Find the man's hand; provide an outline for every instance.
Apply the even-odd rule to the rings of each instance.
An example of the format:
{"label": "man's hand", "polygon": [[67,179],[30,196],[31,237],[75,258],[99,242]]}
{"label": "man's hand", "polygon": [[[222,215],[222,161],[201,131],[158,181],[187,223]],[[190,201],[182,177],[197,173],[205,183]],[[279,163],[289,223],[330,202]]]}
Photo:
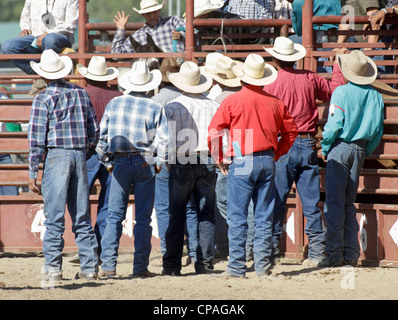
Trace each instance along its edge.
{"label": "man's hand", "polygon": [[322,153],[322,160],[325,162],[327,162],[327,155],[323,155]]}
{"label": "man's hand", "polygon": [[33,32],[31,30],[25,29],[21,31],[19,35],[20,36],[26,36],[31,34]]}
{"label": "man's hand", "polygon": [[229,166],[231,163],[224,160],[222,162],[218,163],[217,164],[218,167],[223,175],[228,175],[229,167]]}
{"label": "man's hand", "polygon": [[37,40],[36,44],[39,49],[41,49],[42,45],[42,41],[44,37],[49,33],[45,32],[44,34],[40,35],[37,39]]}
{"label": "man's hand", "polygon": [[178,31],[173,30],[172,33],[172,40],[176,40],[180,41],[181,39],[181,33],[182,32]]}
{"label": "man's hand", "polygon": [[36,179],[30,178],[29,179],[28,184],[29,190],[33,192],[38,194],[39,196],[41,193],[41,189],[36,183]]}
{"label": "man's hand", "polygon": [[162,165],[159,166],[155,164],[155,174],[156,174],[160,173],[162,166]]}
{"label": "man's hand", "polygon": [[120,29],[125,30],[127,23],[129,19],[130,15],[128,15],[126,16],[124,11],[120,12],[122,13],[118,12],[116,16],[115,14],[115,19],[112,20],[115,22],[117,29]]}

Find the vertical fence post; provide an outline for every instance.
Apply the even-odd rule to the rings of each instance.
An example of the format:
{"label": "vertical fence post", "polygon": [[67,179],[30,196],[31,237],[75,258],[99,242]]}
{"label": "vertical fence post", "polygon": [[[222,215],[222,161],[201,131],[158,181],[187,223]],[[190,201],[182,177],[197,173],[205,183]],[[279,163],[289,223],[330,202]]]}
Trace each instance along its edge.
{"label": "vertical fence post", "polygon": [[185,49],[185,61],[193,61],[194,59],[193,55],[194,49],[194,28],[193,24],[194,14],[194,0],[186,0],[186,28]]}
{"label": "vertical fence post", "polygon": [[[86,1],[88,0],[79,0],[79,21],[78,30],[79,28],[78,37],[78,54],[82,54],[86,53],[87,38],[87,30],[86,26],[87,20],[87,15],[88,15],[86,7]],[[81,64],[86,65],[86,59],[82,58],[77,59]],[[78,82],[80,86],[84,86],[85,81],[83,80]]]}
{"label": "vertical fence post", "polygon": [[304,47],[305,47],[307,51],[307,55],[304,59],[304,68],[311,71],[316,72],[316,64],[317,60],[313,57],[312,52],[314,48],[313,25],[312,19],[313,15],[313,0],[305,0],[305,3],[303,7],[302,14],[302,43]]}

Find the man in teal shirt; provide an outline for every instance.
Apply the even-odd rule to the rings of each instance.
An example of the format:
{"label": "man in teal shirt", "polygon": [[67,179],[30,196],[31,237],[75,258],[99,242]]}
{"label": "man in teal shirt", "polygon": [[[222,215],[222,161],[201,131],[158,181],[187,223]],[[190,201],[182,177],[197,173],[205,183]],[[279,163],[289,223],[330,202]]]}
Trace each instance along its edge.
{"label": "man in teal shirt", "polygon": [[337,60],[344,76],[349,82],[345,85],[337,87],[333,93],[330,102],[328,119],[323,131],[322,152],[324,161],[327,161],[325,185],[325,202],[324,215],[327,227],[326,238],[326,260],[321,264],[326,267],[348,265],[356,265],[360,254],[358,239],[358,223],[356,219],[356,210],[354,204],[358,189],[360,172],[363,166],[365,158],[373,152],[380,142],[383,134],[384,104],[382,96],[370,85],[377,77],[377,68],[375,63],[360,50],[353,50],[349,55],[338,55]]}

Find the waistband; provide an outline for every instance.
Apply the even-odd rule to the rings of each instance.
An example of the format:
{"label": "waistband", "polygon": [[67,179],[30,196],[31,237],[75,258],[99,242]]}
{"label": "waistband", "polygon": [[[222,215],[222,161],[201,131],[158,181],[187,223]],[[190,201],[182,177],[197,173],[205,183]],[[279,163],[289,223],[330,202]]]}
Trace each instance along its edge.
{"label": "waistband", "polygon": [[118,152],[114,153],[114,158],[124,157],[133,156],[153,156],[153,154],[143,151],[134,151],[132,152]]}
{"label": "waistband", "polygon": [[342,139],[336,139],[336,142],[344,142],[348,144],[353,144],[357,145],[361,147],[366,147],[368,142],[367,140],[359,139],[361,140],[349,141],[345,141]]}
{"label": "waistband", "polygon": [[310,133],[300,132],[297,137],[299,138],[303,138],[301,139],[305,138],[312,139],[310,138],[315,139],[315,135]]}

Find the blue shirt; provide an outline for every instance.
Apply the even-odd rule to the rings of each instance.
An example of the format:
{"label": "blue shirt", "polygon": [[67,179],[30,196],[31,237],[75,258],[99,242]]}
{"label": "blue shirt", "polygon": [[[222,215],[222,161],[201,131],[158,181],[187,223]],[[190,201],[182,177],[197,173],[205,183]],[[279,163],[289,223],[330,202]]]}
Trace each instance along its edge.
{"label": "blue shirt", "polygon": [[69,149],[90,149],[93,153],[98,140],[99,127],[94,110],[87,92],[82,88],[66,82],[62,80],[56,80],[49,83],[46,89],[38,93],[35,97],[32,104],[28,133],[29,147],[29,178],[36,179],[42,157],[46,148],[51,147]]}
{"label": "blue shirt", "polygon": [[347,84],[336,88],[332,95],[330,103],[328,119],[323,131],[322,150],[323,155],[327,155],[332,145],[336,139],[341,139],[346,142],[350,142],[360,140],[364,140],[368,141],[367,146],[366,156],[370,155],[376,148],[381,140],[383,132],[384,110],[384,104],[382,96],[371,85],[358,85],[351,82]]}
{"label": "blue shirt", "polygon": [[100,125],[100,135],[98,144],[96,149],[99,159],[107,168],[112,166],[112,155],[117,152],[125,153],[137,151],[141,151],[147,153],[146,160],[153,165],[152,155],[157,148],[158,164],[165,162],[165,154],[168,138],[168,131],[167,120],[162,111],[162,106],[142,93],[136,93],[130,92],[129,94],[113,98],[107,105],[102,119]]}
{"label": "blue shirt", "polygon": [[[341,0],[313,0],[313,15],[316,16],[337,15],[341,15]],[[292,26],[295,32],[298,36],[302,36],[302,8],[304,4],[305,0],[295,0],[292,4]],[[325,24],[321,25],[313,25],[313,30],[326,30],[334,28],[338,29],[338,25],[330,24]]]}

